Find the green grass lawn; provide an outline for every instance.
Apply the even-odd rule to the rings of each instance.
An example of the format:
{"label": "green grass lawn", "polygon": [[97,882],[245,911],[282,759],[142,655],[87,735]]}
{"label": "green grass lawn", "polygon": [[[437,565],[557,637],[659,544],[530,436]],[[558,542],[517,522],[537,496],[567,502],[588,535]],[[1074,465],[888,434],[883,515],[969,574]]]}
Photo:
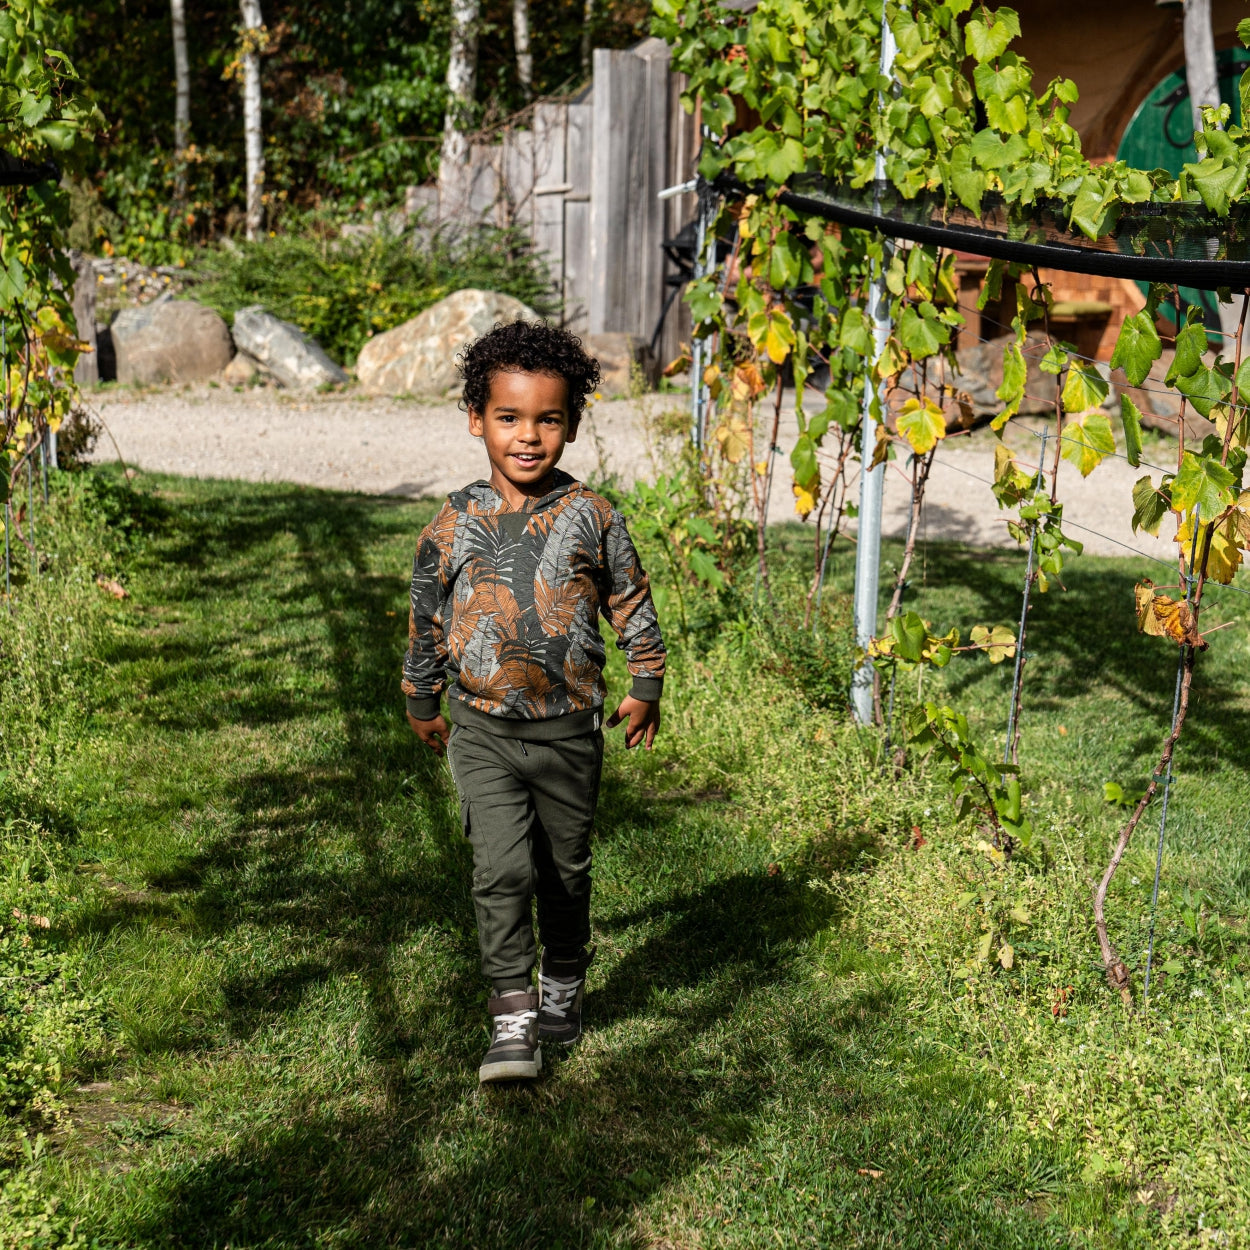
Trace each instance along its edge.
{"label": "green grass lawn", "polygon": [[[1023,752],[1042,849],[999,869],[954,818],[938,779],[914,760],[896,777],[874,743],[796,677],[795,637],[733,620],[675,649],[662,742],[651,757],[609,746],[596,848],[595,941],[586,1039],[532,1088],[479,1090],[475,1070],[487,1037],[464,844],[447,772],[405,729],[398,686],[412,546],[433,506],[275,486],[144,478],[158,491],[118,566],[131,598],[114,604],[55,564],[40,594],[42,664],[64,635],[66,676],[21,698],[36,710],[5,728],[9,855],[0,903],[50,916],[47,932],[16,920],[0,934],[62,961],[63,992],[48,1016],[43,1104],[16,1106],[3,1146],[0,1246],[1009,1246],[1250,1244],[1250,1168],[1244,920],[1249,890],[1250,671],[1243,598],[1223,592],[1224,617],[1242,622],[1212,639],[1173,793],[1154,1002],[1150,1018],[1128,1020],[1100,978],[1087,889],[1117,822],[1101,785],[1143,783],[1166,731],[1176,654],[1131,628],[1132,565],[1090,558],[1037,607]],[[1018,609],[1020,557],[932,547],[923,554],[912,603],[938,623],[1010,623]],[[931,684],[1000,741],[1010,673],[962,658]],[[1145,824],[1110,900],[1117,941],[1138,970],[1156,833]],[[978,937],[1002,899],[1028,908],[1012,972],[976,963]],[[794,528],[776,533],[779,590],[804,549]],[[831,578],[832,617],[842,620],[853,553],[840,551]],[[1183,886],[1205,893],[1198,935],[1186,929],[1176,899]]]}

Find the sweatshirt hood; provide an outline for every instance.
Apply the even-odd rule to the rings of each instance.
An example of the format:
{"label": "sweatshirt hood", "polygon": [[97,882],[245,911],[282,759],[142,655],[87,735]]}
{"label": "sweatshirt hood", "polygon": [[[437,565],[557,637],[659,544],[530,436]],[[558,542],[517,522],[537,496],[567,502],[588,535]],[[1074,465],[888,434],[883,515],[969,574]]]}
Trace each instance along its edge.
{"label": "sweatshirt hood", "polygon": [[478,513],[503,513],[517,511],[536,513],[552,507],[567,495],[576,494],[584,490],[582,484],[561,469],[557,468],[553,471],[551,489],[543,496],[528,501],[523,509],[514,511],[487,480],[477,480],[461,490],[452,492],[448,495],[448,502],[456,509],[463,512],[469,511],[471,504]]}

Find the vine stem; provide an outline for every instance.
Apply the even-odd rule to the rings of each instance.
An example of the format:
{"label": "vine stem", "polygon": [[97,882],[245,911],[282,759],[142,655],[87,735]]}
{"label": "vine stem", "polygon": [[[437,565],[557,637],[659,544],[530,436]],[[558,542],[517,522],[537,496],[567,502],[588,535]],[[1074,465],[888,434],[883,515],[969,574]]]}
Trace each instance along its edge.
{"label": "vine stem", "polygon": [[804,629],[812,624],[813,614],[819,612],[829,555],[833,539],[840,529],[846,506],[846,490],[845,471],[846,463],[854,446],[854,440],[848,437],[846,431],[842,429],[839,457],[832,478],[829,490],[822,505],[822,513],[831,501],[841,482],[841,490],[836,514],[827,527],[822,553],[819,542],[819,516],[817,530],[817,549],[818,565],[807,598],[804,621]]}
{"label": "vine stem", "polygon": [[1138,801],[1129,820],[1121,831],[1106,869],[1094,894],[1094,909],[1096,930],[1108,982],[1118,990],[1126,1007],[1131,1010],[1134,1006],[1127,968],[1118,955],[1108,935],[1105,908],[1107,890],[1143,814],[1156,793],[1163,773],[1169,771],[1175,747],[1187,716],[1195,659],[1194,647],[1182,647],[1179,690],[1176,699],[1176,710],[1171,730],[1158,763],[1145,792]]}
{"label": "vine stem", "polygon": [[[779,369],[768,453],[768,468],[764,477],[762,497],[760,491],[756,489],[757,509],[757,549],[758,561],[756,583],[756,600],[761,584],[770,602],[772,598],[767,565],[766,548],[766,529],[770,495],[782,407],[784,378]],[[753,479],[759,477],[752,464]]]}
{"label": "vine stem", "polygon": [[[1166,822],[1166,801],[1171,782],[1173,755],[1187,716],[1197,651],[1193,645],[1182,645],[1171,730],[1147,788],[1119,836],[1110,861],[1094,894],[1096,930],[1108,980],[1119,991],[1125,1006],[1131,1010],[1134,1005],[1126,967],[1120,959],[1108,935],[1105,913],[1106,892],[1144,811],[1156,793],[1162,778],[1165,786],[1165,800],[1161,817],[1152,900],[1152,910],[1143,1001],[1148,1001],[1149,976],[1153,954],[1155,917]],[[1199,558],[1199,525],[1196,513],[1188,576],[1184,570],[1184,552],[1180,553],[1182,578],[1187,586],[1186,600],[1191,606],[1193,629],[1196,634],[1200,614],[1214,525],[1214,520],[1202,527],[1201,553]],[[1241,341],[1250,305],[1250,290],[1243,295],[1236,351],[1236,367],[1240,366],[1242,352]],[[1241,423],[1235,419],[1235,403],[1227,420],[1222,452],[1222,463],[1226,463],[1235,429]],[[1178,442],[1178,466],[1184,454],[1184,404],[1182,400]]]}
{"label": "vine stem", "polygon": [[[1012,693],[1006,737],[1005,762],[1018,763],[1019,744],[1021,732],[1022,695],[1024,670],[1027,663],[1026,643],[1032,590],[1037,578],[1035,563],[1039,523],[1035,519],[1031,525],[1019,630],[1016,645],[1016,662],[1014,667]],[[1044,466],[1048,430],[1043,429],[1039,457],[1039,466]],[[1036,485],[1044,485],[1044,469],[1039,468],[1038,477],[1034,479]]]}
{"label": "vine stem", "polygon": [[913,457],[912,494],[904,551],[896,578],[892,597],[884,618],[888,623],[898,612],[901,606],[907,578],[914,555],[920,524],[920,519],[927,482],[934,460],[937,446],[921,457]]}

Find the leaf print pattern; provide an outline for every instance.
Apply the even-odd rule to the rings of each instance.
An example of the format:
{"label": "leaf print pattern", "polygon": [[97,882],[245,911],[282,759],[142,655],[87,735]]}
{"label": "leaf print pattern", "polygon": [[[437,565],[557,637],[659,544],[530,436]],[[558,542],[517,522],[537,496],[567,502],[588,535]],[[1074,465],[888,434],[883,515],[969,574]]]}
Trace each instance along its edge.
{"label": "leaf print pattern", "polygon": [[485,481],[454,493],[419,538],[410,592],[410,638],[400,686],[408,698],[435,703],[443,691],[480,711],[499,716],[538,721],[602,706],[606,693],[602,670],[606,657],[596,622],[601,612],[616,632],[640,697],[658,698],[665,669],[665,651],[647,579],[622,517],[607,501],[558,471],[550,493],[516,514]]}

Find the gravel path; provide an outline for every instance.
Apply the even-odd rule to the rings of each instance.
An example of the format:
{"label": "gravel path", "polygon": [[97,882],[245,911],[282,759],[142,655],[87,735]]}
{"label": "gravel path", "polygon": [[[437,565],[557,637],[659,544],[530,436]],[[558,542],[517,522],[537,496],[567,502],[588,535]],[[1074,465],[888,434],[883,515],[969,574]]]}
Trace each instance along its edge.
{"label": "gravel path", "polygon": [[[484,474],[485,458],[456,404],[373,398],[355,394],[297,395],[263,387],[241,390],[204,386],[142,392],[107,388],[90,398],[110,433],[99,438],[94,459],[115,461],[118,449],[131,467],[200,477],[289,482],[327,488],[412,497],[438,497]],[[664,461],[655,434],[658,425],[680,426],[681,395],[601,402],[562,463],[575,477],[593,476],[605,467],[627,484],[640,477],[652,479]],[[928,539],[954,539],[982,546],[1014,545],[987,485],[993,474],[993,455],[984,436],[960,448],[954,440],[941,449],[928,488],[923,524]],[[1146,471],[1113,459],[1085,480],[1065,461],[1059,473],[1067,527],[1093,553],[1126,556],[1128,548],[1170,560],[1174,544],[1131,532],[1131,484]],[[910,485],[899,461],[887,469],[885,531],[894,536],[905,532]],[[786,464],[779,465],[770,508],[775,520],[794,516]],[[783,419],[781,446],[793,443],[792,412]],[[1015,437],[1023,459],[1034,440],[1022,432]],[[675,415],[672,421],[657,420],[665,411]]]}

